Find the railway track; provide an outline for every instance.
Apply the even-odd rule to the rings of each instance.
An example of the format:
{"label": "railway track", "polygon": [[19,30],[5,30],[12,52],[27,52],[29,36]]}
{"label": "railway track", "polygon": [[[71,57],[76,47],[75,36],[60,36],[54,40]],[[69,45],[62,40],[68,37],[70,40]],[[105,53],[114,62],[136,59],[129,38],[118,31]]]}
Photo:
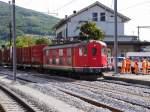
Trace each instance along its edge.
{"label": "railway track", "polygon": [[[120,110],[111,106],[109,106],[109,105],[98,102],[89,98],[84,97],[81,95],[68,91],[64,89],[58,89],[58,90],[63,92],[64,93],[77,98],[82,100],[88,103],[97,107],[99,107],[107,109],[113,112],[122,112],[122,110]],[[29,82],[31,82],[29,79],[29,81],[25,79],[25,80],[21,78],[18,79],[21,80]],[[35,83],[34,81],[33,83]]]}
{"label": "railway track", "polygon": [[[136,101],[130,101],[127,99],[122,99],[116,96],[119,95],[117,96],[121,95],[124,96],[122,95],[126,96],[126,95],[123,90],[121,93],[121,91],[117,91],[112,89],[106,88],[108,89],[101,87],[95,87],[88,84],[83,84],[79,82],[81,81],[77,81],[70,79],[68,79],[68,81],[70,81],[69,83],[81,86],[80,88],[82,90],[81,88],[84,87],[83,90],[86,89],[87,90],[91,91],[95,93],[97,92],[97,94],[103,94],[100,92],[104,91],[103,92],[105,91],[107,93],[105,94],[110,93],[115,96],[110,96],[110,98],[116,99],[121,102],[123,102],[121,101],[128,103],[126,104],[130,104],[142,107],[146,109],[150,109],[149,105],[141,104],[140,105],[138,101],[136,104]],[[106,108],[114,112],[118,112],[123,111],[119,109],[121,108],[117,108],[112,106],[108,104],[102,103],[98,101],[95,101],[95,99],[89,97],[87,98],[88,97],[83,97],[83,95],[79,95],[78,93],[71,92],[66,89],[60,89],[60,87],[58,87],[59,90],[69,95],[73,96],[82,100],[88,103],[98,107]],[[130,93],[131,92],[125,92],[128,93],[127,96],[129,95],[132,99],[132,97],[137,99],[141,99],[147,101],[148,101],[148,98],[150,97],[143,97],[139,95]],[[60,81],[64,81],[64,79],[67,83],[67,80],[66,78],[57,78],[51,77],[51,79],[47,79],[47,80]],[[98,89],[102,90],[103,91],[98,91],[99,90]],[[57,88],[57,87],[55,84],[54,86]],[[98,90],[96,91],[94,90]],[[40,77],[41,79],[41,76]]]}
{"label": "railway track", "polygon": [[98,102],[89,98],[84,97],[80,95],[76,94],[72,92],[66,91],[67,90],[58,89],[61,91],[67,94],[75,97],[80,99],[93,105],[97,107],[107,108],[109,110],[113,112],[122,112],[122,110],[120,110],[111,106]]}
{"label": "railway track", "polygon": [[[95,106],[98,107],[104,108],[109,110],[113,112],[122,112],[122,111],[118,109],[113,107],[106,104],[101,103],[91,99],[92,98],[88,98],[84,97],[81,95],[68,91],[64,89],[57,89],[60,91],[64,93],[79,99],[90,104]],[[28,82],[32,82],[33,81],[21,78],[17,78],[17,79]],[[63,78],[57,78],[60,80],[64,80],[68,81],[68,80],[72,81],[72,79],[66,79],[68,78],[61,79]],[[55,79],[57,77],[54,76],[53,78]],[[36,83],[34,80],[33,83]]]}
{"label": "railway track", "polygon": [[28,103],[24,100],[11,90],[10,89],[5,87],[5,86],[0,84],[0,103],[2,107],[2,111],[3,110],[2,112],[41,112],[40,110],[34,108],[37,108],[33,105]]}
{"label": "railway track", "polygon": [[[150,109],[150,108],[149,104],[145,105],[147,101],[148,102],[149,100],[150,95],[149,97],[149,95],[145,96],[140,96],[142,95],[132,93],[129,91],[124,91],[118,90],[118,91],[114,89],[113,91],[113,89],[97,86],[99,87],[89,85],[87,84],[83,84],[75,82],[73,82],[73,83],[82,87],[85,87],[82,89],[86,89],[98,94],[101,94],[102,92],[106,94],[112,98],[117,99],[119,101],[121,101],[135,105],[144,107],[145,108]],[[145,103],[144,104],[137,102],[136,103],[136,99],[137,101],[139,100],[140,98],[141,102]],[[127,98],[120,97],[122,96],[127,96],[130,98],[125,97]],[[109,95],[110,93],[111,95],[111,96]],[[132,99],[134,100],[131,100]]]}
{"label": "railway track", "polygon": [[102,79],[97,81],[105,82],[109,83],[122,85],[127,86],[132,86],[146,89],[150,89],[150,86],[146,86],[138,84],[130,83],[125,82],[121,81],[114,80]]}
{"label": "railway track", "polygon": [[[84,87],[83,90],[89,90],[95,93],[100,94],[103,92],[104,92],[110,97],[114,99],[116,99],[121,102],[122,102],[122,101],[127,103],[130,104],[142,107],[146,109],[150,109],[149,103],[148,105],[147,102],[149,102],[149,98],[150,96],[148,92],[143,92],[144,95],[143,96],[137,93],[133,93],[135,92],[133,90],[132,92],[125,89],[124,91],[123,87],[121,90],[109,87],[110,86],[105,87],[98,85],[100,86],[96,85],[91,85],[87,83],[81,83],[80,81],[72,79],[63,78],[55,77],[56,78],[49,76],[50,80],[52,80],[52,79],[56,81],[64,81],[64,79],[67,83],[67,81],[72,84],[79,85],[81,89],[83,87]],[[63,90],[65,93],[79,98],[85,100],[87,102],[93,102],[80,96],[77,96],[74,94],[66,92]],[[117,96],[128,96],[125,98],[126,97],[122,98],[124,97],[121,98]],[[119,84],[122,86],[125,84]],[[109,96],[109,94],[112,94],[112,96]],[[44,76],[40,76],[40,78],[42,77]],[[145,89],[146,89],[148,88],[143,88]],[[134,88],[134,83],[133,86]],[[93,104],[95,103],[90,103]],[[125,86],[127,86],[126,84]],[[142,88],[144,87],[140,87]],[[102,103],[101,105],[103,105]],[[130,85],[131,87],[131,84]],[[107,108],[107,105],[106,106]]]}
{"label": "railway track", "polygon": [[[142,104],[137,104],[140,102],[135,102],[129,101],[125,99],[118,98],[117,95],[122,95],[123,97],[123,95],[128,97],[128,94],[130,98],[134,97],[138,97],[135,99],[141,99],[145,100],[145,101],[149,99],[149,95],[147,96],[141,96],[135,93],[128,91],[124,91],[123,89],[119,90],[114,89],[112,88],[95,85],[93,85],[86,83],[80,83],[83,81],[81,81],[67,78],[51,76],[44,75],[43,77],[42,73],[39,77],[39,75],[32,75],[40,78],[43,78],[44,80],[57,82],[67,82],[68,84],[72,84],[80,86],[81,90],[88,90],[96,93],[97,91],[97,95],[104,91],[104,92],[111,93],[113,94],[113,98],[111,95],[110,97],[114,99],[116,99],[120,101],[121,101],[134,105],[142,107],[148,109],[150,109],[149,104],[148,105]],[[71,92],[66,89],[60,89],[60,87],[58,87],[59,90],[67,94],[75,97],[89,103],[98,107],[106,108],[110,110],[116,112],[114,111],[118,112],[122,110],[119,110],[121,109],[115,108],[114,107],[109,105],[109,104],[100,103],[98,100],[98,102],[91,98],[83,97],[83,94],[81,97],[77,92],[77,94],[72,91]],[[21,80],[27,81],[29,82],[33,82],[30,80],[18,78]],[[119,84],[122,86],[128,86],[128,84]],[[110,81],[106,82],[111,84],[114,82],[108,82]],[[147,88],[142,87],[138,87],[140,88],[147,89]],[[147,92],[145,92],[145,94],[150,94]],[[102,90],[103,91],[98,91],[98,90]],[[132,86],[131,83],[130,86]],[[134,83],[133,86],[134,88]],[[56,86],[58,85],[53,85]],[[34,83],[36,83],[35,81]],[[114,84],[116,84],[115,82]],[[136,85],[135,87],[137,87]],[[114,96],[115,95],[117,96]]]}

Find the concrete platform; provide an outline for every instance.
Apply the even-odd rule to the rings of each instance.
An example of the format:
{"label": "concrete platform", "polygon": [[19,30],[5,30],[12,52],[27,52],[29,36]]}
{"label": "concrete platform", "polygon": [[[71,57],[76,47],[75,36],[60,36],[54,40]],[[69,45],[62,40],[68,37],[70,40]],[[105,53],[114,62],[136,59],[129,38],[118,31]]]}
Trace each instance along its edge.
{"label": "concrete platform", "polygon": [[112,72],[106,72],[108,73],[104,73],[104,79],[113,80],[119,81],[123,81],[129,83],[139,84],[143,85],[150,86],[150,75],[146,75],[138,74],[140,75],[130,74],[115,74]]}

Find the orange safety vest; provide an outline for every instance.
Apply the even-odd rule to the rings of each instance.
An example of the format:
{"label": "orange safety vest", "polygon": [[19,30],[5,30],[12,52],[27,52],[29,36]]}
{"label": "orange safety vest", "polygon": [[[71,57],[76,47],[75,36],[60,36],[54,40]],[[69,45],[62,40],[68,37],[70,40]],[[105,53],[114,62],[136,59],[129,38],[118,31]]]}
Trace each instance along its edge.
{"label": "orange safety vest", "polygon": [[148,60],[146,60],[146,68],[148,68],[149,67],[148,62]]}
{"label": "orange safety vest", "polygon": [[136,60],[134,63],[134,69],[137,70],[138,70],[138,62]]}
{"label": "orange safety vest", "polygon": [[147,68],[147,64],[146,60],[143,60],[142,63],[142,68]]}
{"label": "orange safety vest", "polygon": [[127,58],[126,65],[127,66],[129,67],[131,65],[131,61],[128,59]]}
{"label": "orange safety vest", "polygon": [[122,63],[122,67],[126,67],[126,60],[123,60]]}

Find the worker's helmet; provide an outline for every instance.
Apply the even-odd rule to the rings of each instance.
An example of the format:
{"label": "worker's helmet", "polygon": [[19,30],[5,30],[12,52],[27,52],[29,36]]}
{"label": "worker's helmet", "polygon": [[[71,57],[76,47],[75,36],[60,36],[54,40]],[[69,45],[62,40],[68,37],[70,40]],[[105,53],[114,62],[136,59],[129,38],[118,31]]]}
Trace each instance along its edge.
{"label": "worker's helmet", "polygon": [[128,59],[130,59],[129,55],[127,58]]}

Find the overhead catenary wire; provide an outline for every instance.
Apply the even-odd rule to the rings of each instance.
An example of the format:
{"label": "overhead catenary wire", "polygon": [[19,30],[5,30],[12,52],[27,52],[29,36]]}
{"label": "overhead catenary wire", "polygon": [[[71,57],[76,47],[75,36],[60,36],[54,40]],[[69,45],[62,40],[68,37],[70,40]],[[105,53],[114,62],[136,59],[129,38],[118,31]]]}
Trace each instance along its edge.
{"label": "overhead catenary wire", "polygon": [[76,1],[78,0],[72,0],[67,3],[54,10],[51,12],[53,12],[63,9],[65,7],[66,7]]}
{"label": "overhead catenary wire", "polygon": [[148,1],[137,3],[128,7],[124,8],[125,9],[120,9],[120,11],[128,10],[129,9],[137,7],[142,5],[149,4],[150,2],[149,0]]}
{"label": "overhead catenary wire", "polygon": [[114,7],[113,2],[114,4],[114,0],[112,0],[111,2],[111,6],[112,10]]}

